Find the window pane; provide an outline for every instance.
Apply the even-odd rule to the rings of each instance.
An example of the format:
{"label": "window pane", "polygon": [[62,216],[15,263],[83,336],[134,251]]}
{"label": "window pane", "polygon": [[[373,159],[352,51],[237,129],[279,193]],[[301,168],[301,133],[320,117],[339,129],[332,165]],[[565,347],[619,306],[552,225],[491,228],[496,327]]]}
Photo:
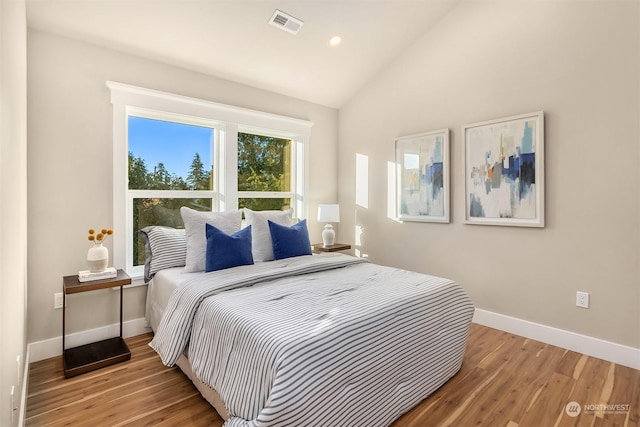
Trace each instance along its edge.
{"label": "window pane", "polygon": [[248,208],[255,211],[266,210],[285,210],[291,207],[291,198],[239,198],[238,200],[239,208]]}
{"label": "window pane", "polygon": [[291,140],[244,133],[238,133],[238,191],[278,191],[287,192],[291,190]]}
{"label": "window pane", "polygon": [[182,190],[213,190],[212,152],[215,132],[212,128],[145,118],[128,115],[129,189]]}
{"label": "window pane", "polygon": [[145,255],[144,244],[139,235],[139,230],[150,225],[159,225],[177,228],[184,228],[183,222],[180,213],[180,207],[184,206],[201,211],[212,211],[212,199],[178,199],[146,198],[134,198],[133,203],[133,265],[144,265],[145,259]]}

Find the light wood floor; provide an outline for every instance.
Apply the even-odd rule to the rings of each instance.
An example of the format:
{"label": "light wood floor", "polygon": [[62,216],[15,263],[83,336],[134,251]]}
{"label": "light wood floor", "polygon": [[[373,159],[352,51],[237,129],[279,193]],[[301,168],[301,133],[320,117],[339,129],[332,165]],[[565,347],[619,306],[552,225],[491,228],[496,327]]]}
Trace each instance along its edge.
{"label": "light wood floor", "polygon": [[[469,426],[539,427],[554,426],[640,426],[640,371],[478,325],[472,324],[463,366],[458,374],[423,402],[394,423],[392,427]],[[64,380],[61,357],[31,363],[27,408],[27,426],[221,426],[223,422],[178,368],[165,368],[148,344],[151,334],[126,339],[132,353],[132,360]],[[569,417],[565,411],[566,404],[573,401],[581,405],[609,404],[629,405],[629,410],[618,413],[587,413],[583,410],[577,417]]]}

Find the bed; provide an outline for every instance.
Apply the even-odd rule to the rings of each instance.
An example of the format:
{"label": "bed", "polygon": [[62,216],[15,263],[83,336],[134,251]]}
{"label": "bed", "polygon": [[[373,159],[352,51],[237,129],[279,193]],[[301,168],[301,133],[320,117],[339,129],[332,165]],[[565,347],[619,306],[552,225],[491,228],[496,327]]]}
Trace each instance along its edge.
{"label": "bed", "polygon": [[155,334],[151,344],[166,366],[178,365],[225,420],[225,426],[387,426],[454,376],[461,366],[474,307],[466,292],[455,281],[371,263],[364,259],[337,253],[301,255],[204,272],[185,272],[185,267],[160,268],[150,281],[147,298],[147,318]]}

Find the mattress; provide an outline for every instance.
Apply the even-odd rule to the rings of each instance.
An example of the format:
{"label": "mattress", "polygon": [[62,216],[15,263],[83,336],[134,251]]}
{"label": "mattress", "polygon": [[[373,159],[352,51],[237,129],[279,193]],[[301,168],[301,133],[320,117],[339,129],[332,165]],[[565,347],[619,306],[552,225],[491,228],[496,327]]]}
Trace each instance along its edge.
{"label": "mattress", "polygon": [[[473,306],[465,292],[454,281],[371,264],[339,253],[314,256],[243,267],[217,274],[183,275],[181,269],[165,270],[155,276],[148,292],[148,319],[156,334],[152,345],[167,365],[178,364],[225,419],[227,426],[334,425],[388,425],[439,387],[458,371],[461,365]],[[323,263],[333,264],[325,270]]]}
{"label": "mattress", "polygon": [[156,273],[149,283],[148,287],[146,303],[146,311],[145,318],[154,332],[156,332],[161,319],[167,306],[171,295],[176,288],[184,281],[189,280],[204,274],[203,272],[191,273],[183,273],[184,267],[175,267],[162,270]]}

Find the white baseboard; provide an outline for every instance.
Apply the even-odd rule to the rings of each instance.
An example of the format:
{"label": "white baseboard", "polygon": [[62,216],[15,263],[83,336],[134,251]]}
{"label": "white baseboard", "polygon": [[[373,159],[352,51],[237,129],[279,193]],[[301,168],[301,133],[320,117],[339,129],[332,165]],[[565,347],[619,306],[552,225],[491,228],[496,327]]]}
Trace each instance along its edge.
{"label": "white baseboard", "polygon": [[583,335],[520,319],[476,308],[473,322],[482,325],[497,329],[584,354],[640,370],[640,349],[626,346]]}
{"label": "white baseboard", "polygon": [[29,346],[27,346],[26,353],[24,358],[22,380],[22,385],[19,410],[18,426],[23,427],[26,422],[26,415],[27,401],[29,372],[30,358]]}
{"label": "white baseboard", "polygon": [[[119,335],[119,323],[90,330],[69,334],[65,338],[65,344],[66,348],[70,348],[98,341]],[[46,340],[29,343],[27,352],[30,353],[31,361],[34,362],[61,355],[62,353],[62,336]],[[144,318],[140,318],[123,322],[123,336],[125,338],[151,332],[151,329]]]}

